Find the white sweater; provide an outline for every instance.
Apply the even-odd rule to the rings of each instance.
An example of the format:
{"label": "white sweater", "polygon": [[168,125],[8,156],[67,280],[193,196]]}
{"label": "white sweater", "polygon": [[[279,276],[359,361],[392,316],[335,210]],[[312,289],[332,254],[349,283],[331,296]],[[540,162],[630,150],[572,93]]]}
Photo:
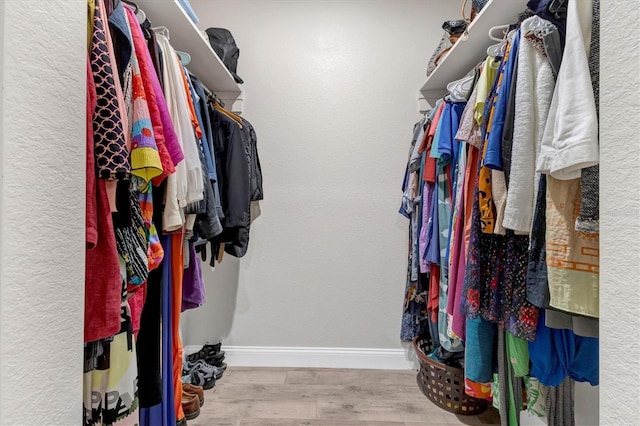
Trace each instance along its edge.
{"label": "white sweater", "polygon": [[503,227],[521,233],[530,234],[533,219],[539,176],[536,172],[536,160],[540,151],[541,142],[555,84],[552,69],[544,53],[544,48],[541,38],[545,33],[555,28],[551,23],[537,16],[525,20],[521,25],[521,40],[519,45],[516,90],[516,101],[514,117],[514,130],[509,185],[503,221]]}
{"label": "white sweater", "polygon": [[581,177],[581,169],[598,164],[599,160],[598,133],[598,122],[588,62],[591,35],[592,13],[592,0],[587,0],[569,1],[567,13],[566,42],[549,116],[544,133],[540,158],[537,163],[537,172],[551,174],[555,179],[568,180]]}

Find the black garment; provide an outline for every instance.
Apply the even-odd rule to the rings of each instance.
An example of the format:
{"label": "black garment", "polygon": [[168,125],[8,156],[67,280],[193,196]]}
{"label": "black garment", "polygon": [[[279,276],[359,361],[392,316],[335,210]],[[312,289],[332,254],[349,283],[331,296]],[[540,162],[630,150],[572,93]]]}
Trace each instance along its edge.
{"label": "black garment", "polygon": [[251,188],[250,181],[250,169],[247,155],[250,151],[250,142],[245,140],[242,135],[242,131],[238,123],[220,112],[213,110],[211,117],[216,163],[221,202],[225,217],[223,221],[224,230],[218,240],[225,243],[225,251],[236,257],[243,257],[247,250],[249,240]]}
{"label": "black garment", "polygon": [[546,255],[546,175],[541,173],[535,207],[527,271],[526,282],[527,300],[535,306],[542,309],[546,309],[550,300],[550,296],[548,287]]}
{"label": "black garment", "polygon": [[119,76],[122,84],[124,84],[124,73],[133,53],[133,42],[127,27],[127,21],[126,12],[121,2],[119,2],[108,15],[109,17],[109,25],[111,30],[112,40]]}
{"label": "black garment", "polygon": [[207,240],[215,237],[221,233],[222,231],[221,223],[216,214],[216,210],[212,182],[209,178],[203,152],[200,152],[201,160],[202,173],[204,192],[203,207],[203,211],[197,214],[194,230],[197,231],[197,236]]}
{"label": "black garment", "polygon": [[[136,343],[138,374],[138,391],[140,408],[149,408],[162,402],[161,350],[162,352],[161,335],[162,309],[162,264],[163,260],[157,268],[150,272],[147,282],[147,293],[140,320],[140,326]],[[161,239],[163,224],[162,220],[163,204],[166,183],[166,179],[160,186],[153,188],[153,220]]]}
{"label": "black garment", "polygon": [[157,44],[155,32],[151,28],[152,26],[150,21],[146,19],[141,26],[145,36],[149,50],[150,55],[158,78],[161,86],[164,88],[164,84],[162,70],[162,61],[161,52]]}
{"label": "black garment", "polygon": [[252,125],[247,120],[243,119],[243,126],[248,129],[248,134],[250,141],[250,157],[249,161],[250,173],[250,185],[251,201],[258,201],[263,199],[263,186],[262,173],[257,148],[257,135]]}
{"label": "black garment", "polygon": [[511,166],[511,158],[513,142],[514,124],[516,97],[517,71],[518,69],[518,57],[516,56],[515,58],[511,83],[505,116],[502,138],[501,154],[504,174],[506,185],[508,190]]}

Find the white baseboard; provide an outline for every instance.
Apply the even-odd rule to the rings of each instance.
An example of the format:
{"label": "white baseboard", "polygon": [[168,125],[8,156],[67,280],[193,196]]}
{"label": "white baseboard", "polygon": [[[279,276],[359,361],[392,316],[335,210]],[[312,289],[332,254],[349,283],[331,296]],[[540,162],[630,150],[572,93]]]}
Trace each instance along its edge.
{"label": "white baseboard", "polygon": [[[384,369],[395,370],[418,369],[418,364],[412,350],[408,347],[404,349],[339,348],[291,347],[222,346],[227,356],[225,361],[229,366],[246,367],[285,367],[308,368],[342,368],[365,369]],[[184,354],[196,353],[202,346],[189,345],[184,347]]]}

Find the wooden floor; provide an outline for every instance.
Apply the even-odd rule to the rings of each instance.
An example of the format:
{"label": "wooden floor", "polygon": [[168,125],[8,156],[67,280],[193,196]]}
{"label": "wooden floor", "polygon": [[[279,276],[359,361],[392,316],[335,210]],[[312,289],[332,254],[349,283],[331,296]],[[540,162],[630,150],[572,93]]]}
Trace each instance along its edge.
{"label": "wooden floor", "polygon": [[345,425],[374,426],[378,425],[417,426],[500,424],[498,413],[491,408],[479,416],[456,416],[435,406],[421,393],[416,384],[416,371],[358,370],[334,369],[237,368],[229,367],[214,389],[205,391],[205,403],[198,418],[188,421],[189,426],[267,425],[299,425],[330,426]]}

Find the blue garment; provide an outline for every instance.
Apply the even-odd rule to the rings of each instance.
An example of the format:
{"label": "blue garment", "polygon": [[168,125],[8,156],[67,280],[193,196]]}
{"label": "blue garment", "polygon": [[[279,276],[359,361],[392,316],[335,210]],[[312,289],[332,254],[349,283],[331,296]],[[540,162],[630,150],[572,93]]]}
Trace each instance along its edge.
{"label": "blue garment", "polygon": [[198,24],[199,20],[192,7],[189,0],[178,0],[178,2],[194,24]]}
{"label": "blue garment", "polygon": [[507,105],[510,95],[511,82],[514,74],[520,39],[520,31],[518,30],[512,42],[509,55],[502,71],[503,76],[502,81],[498,89],[497,100],[495,106],[491,129],[487,138],[487,151],[484,162],[485,167],[497,170],[502,170],[502,141],[505,124],[505,118],[507,110]]}
{"label": "blue garment", "polygon": [[450,119],[446,119],[450,116],[451,103],[446,102],[437,125],[432,144],[431,149],[430,157],[439,159],[440,157],[439,145],[440,137],[443,127],[446,126],[450,128]]}
{"label": "blue garment", "polygon": [[113,10],[108,19],[111,29],[112,38],[117,41],[118,47],[117,51],[118,59],[119,76],[123,82],[124,72],[133,54],[133,38],[129,26],[126,12],[122,3],[118,2],[117,6]]}
{"label": "blue garment", "polygon": [[427,242],[427,247],[425,251],[425,260],[432,264],[440,265],[440,253],[438,221],[439,221],[438,206],[438,186],[437,184],[433,187],[431,206],[431,215],[430,213],[431,220],[428,225]]}
{"label": "blue garment", "polygon": [[545,310],[540,310],[536,335],[536,340],[529,343],[529,352],[531,363],[531,376],[535,377],[543,384],[549,386],[558,386],[568,376],[577,381],[588,382],[592,385],[599,385],[599,346],[597,338],[576,336],[571,330],[548,328],[545,324]]}
{"label": "blue garment", "polygon": [[208,165],[208,175],[212,185],[214,198],[214,203],[217,215],[219,220],[223,220],[225,216],[221,204],[221,198],[218,184],[217,167],[215,156],[214,140],[212,132],[213,127],[211,121],[209,106],[204,88],[201,82],[195,76],[191,75],[191,81],[200,99],[201,116],[203,117],[204,125],[203,131],[206,138],[211,156],[211,170]]}
{"label": "blue garment", "polygon": [[200,110],[200,100],[206,97],[202,88],[198,85],[201,93],[197,93],[196,85],[193,84],[191,77],[187,70],[183,67],[186,76],[190,91],[190,94],[193,102],[197,120],[201,130],[202,135],[201,140],[201,144],[205,159],[205,163],[207,170],[207,175],[210,180],[217,180],[216,172],[210,142],[207,138],[207,134]]}
{"label": "blue garment", "polygon": [[166,423],[163,423],[163,402],[148,408],[140,407],[140,426],[153,426],[166,425]]}
{"label": "blue garment", "polygon": [[434,141],[437,141],[438,165],[443,166],[456,163],[460,142],[454,139],[459,127],[461,117],[466,105],[464,102],[459,102],[455,103],[447,103],[441,117],[442,126],[439,129],[439,135],[434,136]]}

